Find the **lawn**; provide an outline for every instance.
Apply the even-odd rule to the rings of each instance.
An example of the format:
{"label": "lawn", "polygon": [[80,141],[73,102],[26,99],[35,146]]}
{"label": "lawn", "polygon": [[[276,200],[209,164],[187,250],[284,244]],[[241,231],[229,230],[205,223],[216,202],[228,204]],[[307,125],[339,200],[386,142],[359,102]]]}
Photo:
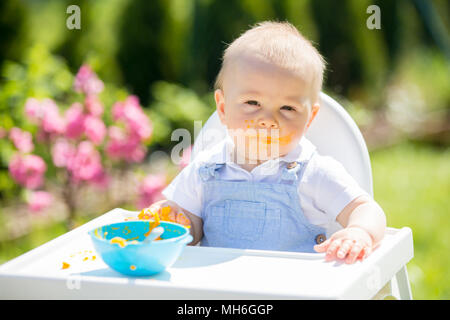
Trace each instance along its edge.
{"label": "lawn", "polygon": [[375,198],[385,211],[387,218],[388,226],[399,228],[405,226],[412,228],[414,243],[414,258],[407,266],[411,282],[413,298],[420,299],[450,299],[450,276],[448,272],[450,264],[450,208],[449,204],[450,188],[450,148],[444,150],[422,145],[410,144],[404,144],[395,147],[371,153],[372,166],[374,179],[374,192]]}
{"label": "lawn", "polygon": [[[408,270],[412,287],[413,299],[450,299],[450,276],[448,272],[450,265],[450,213],[449,206],[450,184],[450,149],[439,149],[424,145],[408,143],[377,151],[371,153],[375,198],[383,208],[387,216],[388,226],[399,228],[407,225],[413,230],[415,257],[408,265]],[[0,242],[0,264],[54,238],[65,232],[64,225],[61,221],[50,225],[39,225],[33,228],[33,232],[16,240]]]}

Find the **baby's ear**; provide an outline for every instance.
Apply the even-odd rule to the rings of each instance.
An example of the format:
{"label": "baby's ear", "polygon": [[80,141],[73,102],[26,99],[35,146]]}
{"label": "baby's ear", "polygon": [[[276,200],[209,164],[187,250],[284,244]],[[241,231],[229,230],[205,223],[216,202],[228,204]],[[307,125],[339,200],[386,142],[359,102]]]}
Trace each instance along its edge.
{"label": "baby's ear", "polygon": [[311,113],[310,118],[309,120],[306,128],[310,128],[309,127],[313,120],[316,116],[320,108],[320,106],[318,102],[317,102],[313,104],[311,108]]}
{"label": "baby's ear", "polygon": [[225,110],[225,101],[223,91],[220,89],[216,89],[214,93],[214,97],[215,99],[217,112],[222,123],[223,124],[224,124]]}

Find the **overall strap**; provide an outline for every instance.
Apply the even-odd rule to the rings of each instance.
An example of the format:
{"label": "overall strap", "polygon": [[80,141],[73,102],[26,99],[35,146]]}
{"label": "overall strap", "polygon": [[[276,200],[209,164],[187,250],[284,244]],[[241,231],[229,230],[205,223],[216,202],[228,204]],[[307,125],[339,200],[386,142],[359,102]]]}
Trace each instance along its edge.
{"label": "overall strap", "polygon": [[218,170],[225,164],[223,163],[208,163],[201,165],[199,168],[199,174],[202,180],[203,181],[207,181],[211,179],[217,179],[218,175]]}
{"label": "overall strap", "polygon": [[282,170],[282,172],[279,179],[281,181],[292,181],[292,184],[298,185],[302,178],[305,170],[311,159],[314,156],[315,152],[312,152],[308,159],[298,162],[294,161],[294,162],[287,163],[285,167]]}

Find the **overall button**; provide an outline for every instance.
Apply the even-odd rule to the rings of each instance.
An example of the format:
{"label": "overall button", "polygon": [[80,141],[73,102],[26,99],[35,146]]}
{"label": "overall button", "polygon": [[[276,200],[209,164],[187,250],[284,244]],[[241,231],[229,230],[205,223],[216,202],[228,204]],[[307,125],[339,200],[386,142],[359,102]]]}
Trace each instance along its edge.
{"label": "overall button", "polygon": [[297,162],[293,161],[295,162],[291,162],[287,164],[287,168],[290,169],[291,169],[297,166]]}
{"label": "overall button", "polygon": [[324,242],[325,240],[326,242],[326,238],[325,234],[318,234],[315,238],[315,240],[316,244],[320,244]]}

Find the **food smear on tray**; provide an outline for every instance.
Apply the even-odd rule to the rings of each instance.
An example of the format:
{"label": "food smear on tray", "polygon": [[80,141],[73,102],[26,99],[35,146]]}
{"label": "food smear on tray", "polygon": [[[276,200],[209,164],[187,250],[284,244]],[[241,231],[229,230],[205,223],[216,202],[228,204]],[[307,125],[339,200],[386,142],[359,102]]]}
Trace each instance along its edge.
{"label": "food smear on tray", "polygon": [[81,251],[70,254],[70,256],[64,261],[62,261],[62,265],[61,268],[62,270],[71,268],[73,264],[77,264],[78,262],[91,261],[95,261],[96,259],[96,255],[93,255],[93,251],[91,250],[83,250],[85,251]]}

